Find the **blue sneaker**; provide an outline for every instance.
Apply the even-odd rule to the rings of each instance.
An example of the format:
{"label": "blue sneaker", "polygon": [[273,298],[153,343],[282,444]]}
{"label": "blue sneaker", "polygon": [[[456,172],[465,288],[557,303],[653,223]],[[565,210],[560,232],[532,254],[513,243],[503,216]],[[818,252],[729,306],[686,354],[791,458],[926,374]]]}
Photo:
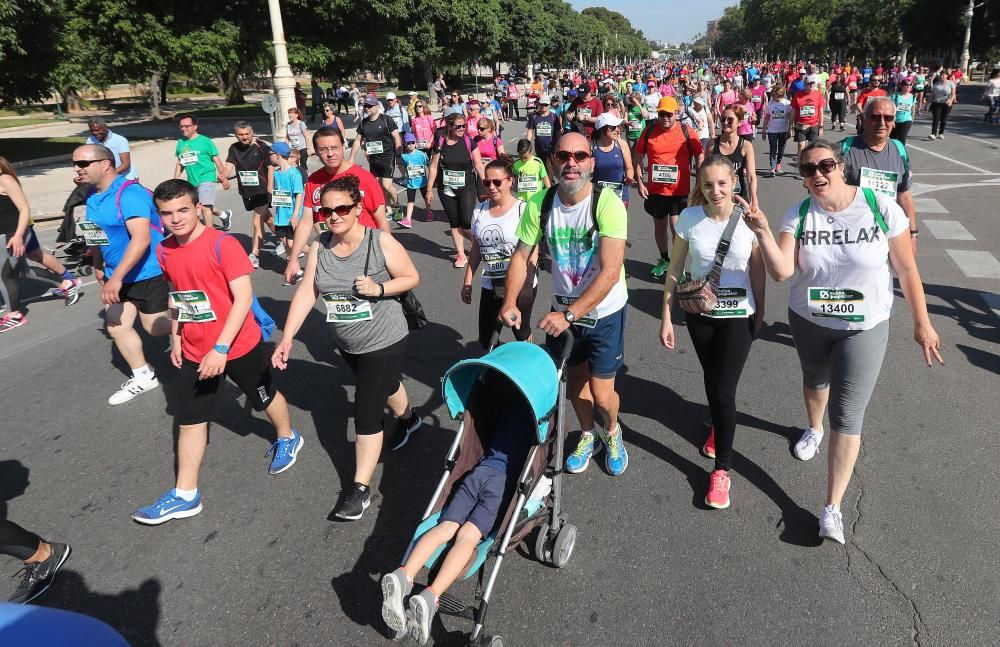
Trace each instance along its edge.
{"label": "blue sneaker", "polygon": [[605,466],[609,473],[614,476],[619,476],[626,470],[628,463],[628,454],[621,436],[620,426],[618,426],[618,431],[613,435],[609,435],[603,438],[604,445],[607,449],[605,460]]}
{"label": "blue sneaker", "polygon": [[279,437],[272,445],[264,456],[272,455],[272,459],[268,471],[272,475],[280,473],[291,467],[296,461],[298,453],[304,444],[304,440],[300,434],[294,429],[292,429],[292,437],[288,438]]}
{"label": "blue sneaker", "polygon": [[147,525],[158,525],[170,520],[195,516],[202,511],[200,492],[196,494],[194,500],[188,501],[178,496],[175,489],[171,489],[161,496],[157,502],[149,506],[138,509],[132,516],[134,521]]}
{"label": "blue sneaker", "polygon": [[595,438],[593,434],[588,432],[584,432],[581,437],[576,450],[566,458],[565,464],[565,468],[567,472],[575,474],[584,472],[588,468],[591,458],[595,451]]}

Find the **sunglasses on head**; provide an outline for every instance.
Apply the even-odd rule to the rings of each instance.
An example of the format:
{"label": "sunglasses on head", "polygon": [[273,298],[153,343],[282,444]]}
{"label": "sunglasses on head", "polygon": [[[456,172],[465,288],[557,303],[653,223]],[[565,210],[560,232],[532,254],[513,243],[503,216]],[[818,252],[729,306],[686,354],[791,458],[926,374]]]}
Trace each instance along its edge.
{"label": "sunglasses on head", "polygon": [[564,164],[568,162],[570,158],[572,158],[579,163],[584,161],[593,156],[589,151],[575,151],[571,152],[569,151],[561,150],[554,153],[553,156],[557,161]]}
{"label": "sunglasses on head", "polygon": [[504,182],[511,178],[508,176],[501,179],[485,179],[483,182],[486,187],[492,186],[498,188],[502,186]]}
{"label": "sunglasses on head", "polygon": [[872,114],[867,117],[873,121],[883,121],[887,123],[895,122],[895,115]]}
{"label": "sunglasses on head", "polygon": [[828,158],[816,163],[807,162],[799,164],[799,172],[802,177],[813,177],[818,171],[824,175],[828,175],[837,167],[838,163],[835,159]]}
{"label": "sunglasses on head", "polygon": [[339,205],[335,207],[320,207],[318,210],[319,214],[324,218],[329,218],[336,214],[337,216],[342,218],[347,216],[359,203],[356,202],[351,204]]}
{"label": "sunglasses on head", "polygon": [[87,168],[92,164],[105,160],[72,160],[72,166],[78,168]]}

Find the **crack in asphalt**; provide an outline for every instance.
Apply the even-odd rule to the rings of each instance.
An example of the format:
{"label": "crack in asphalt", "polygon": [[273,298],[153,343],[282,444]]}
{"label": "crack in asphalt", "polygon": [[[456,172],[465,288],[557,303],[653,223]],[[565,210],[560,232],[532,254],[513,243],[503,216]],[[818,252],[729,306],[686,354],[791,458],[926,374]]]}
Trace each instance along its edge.
{"label": "crack in asphalt", "polygon": [[[863,518],[862,503],[864,496],[864,481],[859,472],[856,463],[853,472],[858,488],[859,493],[854,505],[855,520],[852,525],[850,538],[844,548],[847,561],[847,572],[857,583],[862,590],[871,593],[863,584],[860,577],[852,568],[851,547],[858,551],[878,573],[884,581],[888,583],[896,593],[900,597],[909,605],[911,612],[911,642],[917,647],[923,647],[923,638],[926,633],[926,625],[914,599],[904,591],[875,559],[853,539],[856,534]],[[864,456],[864,445],[862,440],[860,451],[859,462]]]}

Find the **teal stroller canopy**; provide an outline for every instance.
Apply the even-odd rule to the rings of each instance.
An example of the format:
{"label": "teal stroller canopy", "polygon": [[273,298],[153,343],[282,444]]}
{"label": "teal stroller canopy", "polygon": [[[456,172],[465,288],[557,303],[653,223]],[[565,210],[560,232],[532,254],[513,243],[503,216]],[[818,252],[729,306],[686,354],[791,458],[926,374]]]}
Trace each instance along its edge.
{"label": "teal stroller canopy", "polygon": [[464,414],[478,380],[486,370],[492,369],[507,377],[520,391],[531,408],[536,421],[537,441],[544,444],[549,434],[549,418],[556,405],[559,380],[555,364],[547,352],[540,347],[528,342],[512,342],[503,345],[483,357],[460,361],[447,371],[443,379],[443,396],[452,419],[457,419]]}

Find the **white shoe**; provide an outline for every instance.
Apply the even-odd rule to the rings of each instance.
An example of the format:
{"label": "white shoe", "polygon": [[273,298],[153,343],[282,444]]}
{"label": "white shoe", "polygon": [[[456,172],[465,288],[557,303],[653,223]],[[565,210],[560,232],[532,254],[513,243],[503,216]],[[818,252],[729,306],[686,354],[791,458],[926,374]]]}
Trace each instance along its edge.
{"label": "white shoe", "polygon": [[286,249],[282,242],[278,242],[272,253],[277,256],[283,255],[286,253]]}
{"label": "white shoe", "polygon": [[823,439],[824,433],[807,426],[799,440],[795,445],[793,451],[796,458],[805,461],[812,459],[815,455]]}
{"label": "white shoe", "polygon": [[819,523],[819,537],[825,539],[835,541],[841,544],[845,544],[845,540],[843,526],[843,520],[841,512],[832,505],[827,505],[823,510],[820,516]]}
{"label": "white shoe", "polygon": [[933,133],[928,136],[928,140],[930,140],[932,141],[936,139],[936,137]]}
{"label": "white shoe", "polygon": [[939,140],[945,139],[944,138],[943,134],[938,134],[937,137],[938,141]]}
{"label": "white shoe", "polygon": [[133,377],[122,384],[120,390],[111,396],[108,401],[109,405],[116,406],[128,402],[137,396],[147,391],[157,388],[159,384],[158,380],[154,377],[147,381],[141,381]]}
{"label": "white shoe", "polygon": [[231,228],[232,210],[223,210],[219,212],[219,217],[222,223],[222,231],[229,231]]}
{"label": "white shoe", "polygon": [[256,254],[250,253],[248,257],[253,268],[259,268],[259,260]]}

